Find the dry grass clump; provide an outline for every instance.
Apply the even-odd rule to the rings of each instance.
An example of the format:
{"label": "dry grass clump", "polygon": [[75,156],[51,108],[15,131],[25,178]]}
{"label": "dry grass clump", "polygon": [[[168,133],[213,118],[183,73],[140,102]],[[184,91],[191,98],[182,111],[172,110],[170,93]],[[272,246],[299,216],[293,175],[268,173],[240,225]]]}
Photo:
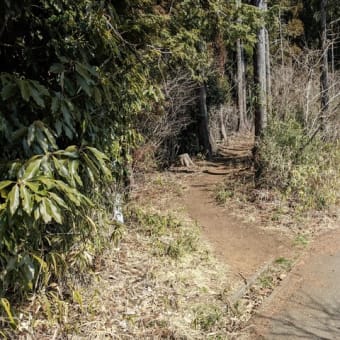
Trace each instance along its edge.
{"label": "dry grass clump", "polygon": [[297,209],[295,205],[291,203],[291,197],[282,195],[282,193],[274,188],[268,189],[258,189],[254,187],[253,171],[250,169],[243,171],[237,171],[232,172],[225,177],[224,184],[216,186],[215,191],[215,198],[218,203],[222,205],[227,205],[234,208],[229,210],[234,214],[249,223],[255,223],[264,228],[282,231],[292,235],[301,234],[308,235],[308,237],[322,233],[323,231],[337,228],[340,217],[340,208],[336,205],[332,205],[325,209],[320,211],[315,209],[303,210]]}

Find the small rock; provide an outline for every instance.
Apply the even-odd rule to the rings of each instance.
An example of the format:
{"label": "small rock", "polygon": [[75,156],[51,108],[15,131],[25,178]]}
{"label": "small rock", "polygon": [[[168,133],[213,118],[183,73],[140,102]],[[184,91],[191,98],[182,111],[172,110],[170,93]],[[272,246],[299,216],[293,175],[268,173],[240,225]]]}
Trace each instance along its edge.
{"label": "small rock", "polygon": [[279,275],[279,279],[282,281],[287,275],[286,273],[283,273]]}

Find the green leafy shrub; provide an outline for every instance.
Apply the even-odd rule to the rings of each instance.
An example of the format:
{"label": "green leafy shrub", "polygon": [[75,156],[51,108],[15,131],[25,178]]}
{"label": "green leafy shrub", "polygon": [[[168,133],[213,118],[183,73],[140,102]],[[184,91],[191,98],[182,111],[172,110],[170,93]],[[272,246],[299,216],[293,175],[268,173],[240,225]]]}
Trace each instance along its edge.
{"label": "green leafy shrub", "polygon": [[295,120],[292,119],[287,121],[273,121],[268,129],[260,147],[260,155],[261,165],[263,170],[261,182],[262,186],[279,189],[285,196],[289,203],[299,210],[314,209],[322,209],[336,203],[339,197],[340,174],[338,170],[340,167],[340,146],[339,141],[335,142],[330,142],[322,138],[317,135],[311,138],[304,129],[302,125]]}
{"label": "green leafy shrub", "polygon": [[9,293],[16,294],[31,290],[44,282],[48,282],[49,276],[60,278],[68,257],[76,239],[81,240],[86,244],[86,238],[90,236],[93,230],[94,224],[89,214],[94,203],[80,191],[86,181],[91,182],[99,181],[101,174],[110,180],[110,172],[106,165],[107,157],[102,153],[91,147],[78,148],[72,145],[64,150],[60,150],[42,155],[36,155],[17,167],[17,172],[14,178],[0,182],[0,235],[2,241],[0,247],[0,275],[1,279],[0,296],[5,296]]}
{"label": "green leafy shrub", "polygon": [[30,293],[48,285],[52,282],[62,282],[70,274],[82,275],[93,265],[97,250],[104,245],[104,233],[108,241],[119,236],[119,232],[105,208],[109,208],[110,187],[113,179],[117,182],[125,176],[130,150],[139,138],[132,125],[135,114],[146,107],[154,96],[143,92],[148,89],[148,71],[141,66],[135,51],[129,49],[116,31],[133,14],[128,12],[118,15],[116,10],[121,8],[108,3],[63,0],[58,2],[47,0],[21,1],[3,1],[0,5],[0,42],[0,284],[0,313],[5,312],[12,324],[10,315],[11,305]]}

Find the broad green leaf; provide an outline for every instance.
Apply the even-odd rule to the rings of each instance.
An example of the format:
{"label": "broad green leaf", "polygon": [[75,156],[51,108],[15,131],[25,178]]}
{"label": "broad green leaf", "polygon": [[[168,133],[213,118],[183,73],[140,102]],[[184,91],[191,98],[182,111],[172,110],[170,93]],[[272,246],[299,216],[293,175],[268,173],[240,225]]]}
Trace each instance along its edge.
{"label": "broad green leaf", "polygon": [[69,147],[64,150],[59,150],[55,152],[54,151],[54,155],[58,155],[67,157],[73,159],[78,159],[79,157],[79,153],[77,148],[75,147]]}
{"label": "broad green leaf", "polygon": [[[87,147],[86,149],[91,151],[91,155],[90,153],[89,155],[93,163],[99,171],[109,179],[110,179],[112,175],[110,170],[109,169],[106,165],[106,161],[108,161],[108,157],[103,153],[96,149],[91,147]],[[93,172],[92,168],[91,169]]]}
{"label": "broad green leaf", "polygon": [[43,108],[45,107],[45,103],[39,92],[34,88],[31,88],[31,89],[30,93],[33,99],[36,103],[39,106]]}
{"label": "broad green leaf", "polygon": [[33,209],[33,204],[31,194],[27,188],[23,185],[21,185],[20,188],[20,198],[21,196],[23,210],[29,215],[32,213]]}
{"label": "broad green leaf", "polygon": [[41,163],[41,167],[40,168],[42,172],[45,177],[53,177],[53,173],[54,169],[53,169],[51,160],[49,155],[45,155],[42,159]]}
{"label": "broad green leaf", "polygon": [[60,208],[56,205],[50,200],[49,199],[45,199],[45,202],[48,214],[59,224],[62,224],[62,218]]}
{"label": "broad green leaf", "polygon": [[97,179],[100,177],[100,174],[97,166],[96,165],[89,156],[85,153],[83,153],[83,158],[85,162],[86,166],[87,167],[91,170],[96,180]]}
{"label": "broad green leaf", "polygon": [[86,84],[90,84],[92,80],[91,81],[91,77],[87,70],[84,66],[84,65],[78,62],[76,62],[76,66],[75,69],[78,74],[88,83]]}
{"label": "broad green leaf", "polygon": [[52,218],[52,217],[48,212],[46,203],[47,199],[43,198],[40,203],[39,208],[40,215],[45,223],[47,224],[47,223],[51,222]]}
{"label": "broad green leaf", "polygon": [[37,222],[40,218],[40,207],[37,207],[34,211],[34,218]]}
{"label": "broad green leaf", "polygon": [[30,88],[27,81],[22,79],[17,79],[17,83],[20,89],[22,98],[27,102],[29,101],[30,95],[31,93]]}
{"label": "broad green leaf", "polygon": [[74,160],[70,162],[69,163],[68,168],[70,175],[74,178],[78,185],[82,186],[83,184],[83,183],[79,175],[78,174],[79,164],[79,160]]}
{"label": "broad green leaf", "polygon": [[[85,81],[83,77],[77,75],[76,77],[78,86],[90,97],[92,96],[91,90],[88,84],[89,83]],[[78,92],[80,92],[79,90]]]}
{"label": "broad green leaf", "polygon": [[28,129],[27,140],[28,145],[31,146],[32,142],[34,141],[35,135],[35,130],[36,128],[34,123],[30,125]]}
{"label": "broad green leaf", "polygon": [[97,159],[109,160],[108,155],[107,157],[104,153],[93,147],[87,146],[86,149],[90,150]]}
{"label": "broad green leaf", "polygon": [[30,188],[34,193],[37,193],[41,191],[40,188],[40,183],[36,181],[25,181],[26,186]]}
{"label": "broad green leaf", "polygon": [[70,152],[78,152],[78,150],[77,146],[73,145],[69,146],[65,149],[65,151]]}
{"label": "broad green leaf", "polygon": [[48,190],[52,190],[51,189],[56,187],[57,185],[57,181],[51,178],[43,176],[40,176],[35,179],[38,181],[39,181],[45,185]]}
{"label": "broad green leaf", "polygon": [[36,140],[39,145],[44,152],[47,153],[49,150],[49,146],[48,141],[46,137],[43,133],[41,129],[37,129],[36,132]]}
{"label": "broad green leaf", "polygon": [[14,215],[18,208],[20,203],[19,189],[19,185],[17,183],[12,189],[9,194],[8,197],[9,204],[9,208],[11,215]]}
{"label": "broad green leaf", "polygon": [[52,192],[49,192],[48,194],[51,199],[53,200],[61,207],[68,210],[69,208],[66,203],[61,197],[56,194]]}
{"label": "broad green leaf", "polygon": [[88,176],[91,182],[94,184],[95,182],[94,174],[93,173],[89,167],[87,167],[85,168]]}
{"label": "broad green leaf", "polygon": [[37,176],[38,175],[41,164],[42,159],[40,158],[37,159],[33,161],[29,161],[28,165],[25,170],[23,175],[22,178],[27,180]]}
{"label": "broad green leaf", "polygon": [[58,146],[57,146],[55,138],[49,129],[45,126],[42,128],[49,142],[53,149],[58,149]]}
{"label": "broad green leaf", "polygon": [[68,126],[72,126],[72,116],[70,111],[68,107],[65,102],[62,102],[61,105],[61,112],[63,113],[63,117],[65,122]]}
{"label": "broad green leaf", "polygon": [[0,184],[0,190],[4,189],[5,188],[14,183],[15,183],[15,182],[7,180],[3,181],[1,181]]}
{"label": "broad green leaf", "polygon": [[60,137],[60,136],[62,132],[63,125],[61,121],[59,120],[58,119],[54,125],[56,130],[56,132],[58,137]]}
{"label": "broad green leaf", "polygon": [[87,72],[91,73],[94,76],[98,76],[98,74],[95,68],[96,67],[91,66],[87,64],[76,62],[76,71],[81,74],[83,73],[85,75],[89,76]]}
{"label": "broad green leaf", "polygon": [[46,96],[50,96],[49,92],[46,87],[40,84],[39,82],[35,81],[31,81],[31,83],[38,92],[41,95]]}
{"label": "broad green leaf", "polygon": [[57,158],[53,156],[52,158],[54,163],[55,168],[60,176],[66,179],[69,177],[69,174],[67,169],[62,162],[63,161],[58,160]]}
{"label": "broad green leaf", "polygon": [[67,126],[69,125],[64,124],[63,126],[63,130],[64,130],[66,136],[71,140],[72,140],[75,134],[75,132],[73,128],[74,127]]}

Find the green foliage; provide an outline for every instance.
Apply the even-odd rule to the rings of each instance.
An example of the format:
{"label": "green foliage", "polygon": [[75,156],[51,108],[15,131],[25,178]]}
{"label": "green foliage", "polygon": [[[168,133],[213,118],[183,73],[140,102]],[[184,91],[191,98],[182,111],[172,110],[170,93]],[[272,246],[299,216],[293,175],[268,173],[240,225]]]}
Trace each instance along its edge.
{"label": "green foliage", "polygon": [[168,256],[173,259],[179,259],[187,253],[190,253],[197,250],[197,235],[187,228],[184,224],[180,222],[170,214],[164,216],[157,213],[151,213],[135,206],[129,206],[126,214],[130,222],[148,237],[149,237],[154,249],[154,255],[159,256]]}
{"label": "green foliage", "polygon": [[278,188],[285,196],[290,205],[301,211],[308,209],[322,209],[337,202],[339,198],[339,192],[340,176],[337,170],[340,166],[340,147],[338,142],[328,142],[316,135],[314,139],[307,135],[302,125],[295,120],[291,119],[287,121],[273,121],[268,129],[260,147],[260,153],[261,165],[263,170],[262,185],[274,188]]}
{"label": "green foliage", "polygon": [[73,145],[64,150],[60,150],[42,155],[35,155],[18,167],[15,178],[0,182],[1,201],[0,210],[0,233],[2,242],[0,248],[0,272],[1,280],[0,295],[4,296],[7,292],[18,293],[24,290],[31,290],[43,281],[48,280],[47,276],[43,279],[42,274],[54,274],[57,278],[63,264],[74,239],[80,236],[85,239],[91,235],[93,224],[88,214],[94,203],[80,191],[84,183],[99,182],[102,176],[109,180],[110,172],[105,163],[107,159],[105,155],[92,147],[77,148]]}
{"label": "green foliage", "polygon": [[[3,1],[0,6],[0,156],[0,298],[7,299],[9,304],[28,293],[45,286],[50,282],[62,280],[67,272],[80,273],[93,264],[95,253],[102,245],[103,228],[108,219],[102,205],[111,182],[123,177],[131,148],[140,138],[133,128],[133,120],[137,112],[146,108],[155,97],[157,91],[150,91],[148,73],[135,50],[129,48],[119,31],[134,14],[130,12],[118,17],[116,7],[110,3],[62,0],[57,2],[48,0],[30,1]],[[119,229],[112,225],[114,232],[111,237],[117,239]]]}
{"label": "green foliage", "polygon": [[292,260],[288,259],[284,257],[280,257],[275,260],[275,264],[277,264],[283,269],[287,271],[290,271],[292,267],[292,264],[293,266]]}
{"label": "green foliage", "polygon": [[230,199],[234,197],[234,191],[224,187],[219,186],[216,191],[215,194],[215,198],[218,203],[222,204],[226,204],[226,202]]}
{"label": "green foliage", "polygon": [[305,247],[308,245],[309,241],[307,237],[301,234],[299,235],[295,238],[294,243],[296,246]]}
{"label": "green foliage", "polygon": [[217,306],[213,305],[202,305],[195,308],[194,313],[195,316],[193,322],[194,326],[196,329],[200,329],[206,332],[211,331],[213,331],[218,325],[221,320],[223,315],[223,311]]}
{"label": "green foliage", "polygon": [[[103,202],[101,184],[126,177],[131,150],[143,139],[135,130],[138,114],[151,111],[156,102],[161,102],[164,97],[160,89],[165,73],[170,75],[179,67],[199,83],[209,75],[213,55],[208,43],[216,33],[216,24],[220,23],[218,14],[225,5],[218,1],[205,2],[193,0],[159,4],[151,0],[140,0],[133,3],[123,1],[118,3],[62,0],[57,2],[49,0],[23,1],[3,1],[0,6],[0,150],[2,157],[0,165],[0,237],[0,274],[1,278],[0,297],[21,296],[46,284],[51,280],[60,279],[67,266],[77,262],[82,269],[93,260],[96,244],[90,242],[98,232],[97,225],[102,225],[102,209],[99,202]],[[171,220],[163,221],[152,215],[147,223],[151,235],[160,234],[169,226],[177,225]],[[175,257],[184,249],[192,248],[193,240],[186,236],[184,241],[174,241],[163,252]],[[119,238],[121,228],[115,228],[114,239]]]}

